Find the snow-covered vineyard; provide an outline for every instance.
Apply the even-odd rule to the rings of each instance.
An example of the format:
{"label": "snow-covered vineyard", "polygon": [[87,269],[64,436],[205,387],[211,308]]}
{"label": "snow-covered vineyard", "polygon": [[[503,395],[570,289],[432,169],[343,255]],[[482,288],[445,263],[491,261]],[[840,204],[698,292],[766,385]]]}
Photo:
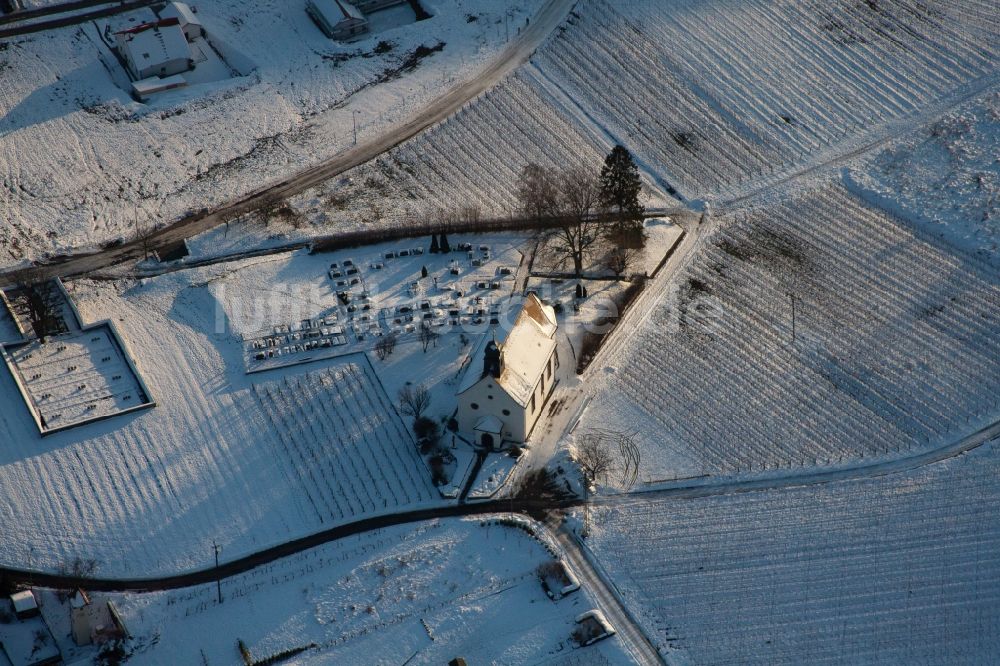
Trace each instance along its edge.
{"label": "snow-covered vineyard", "polygon": [[[516,180],[524,164],[535,162],[550,168],[561,168],[569,164],[598,164],[613,143],[598,133],[588,132],[569,111],[538,84],[535,72],[528,68],[519,71],[448,120],[372,162],[351,172],[351,185],[331,184],[330,191],[349,206],[348,211],[364,213],[374,207],[382,208],[387,216],[423,221],[436,215],[458,213],[464,208],[474,207],[487,216],[502,216],[511,213],[516,205]],[[401,197],[385,197],[385,192],[401,192]]]}
{"label": "snow-covered vineyard", "polygon": [[454,201],[469,202],[488,215],[507,215],[514,201],[514,181],[524,164],[562,165],[578,161],[591,162],[617,141],[633,150],[659,202],[668,202],[671,187],[687,198],[726,196],[740,191],[741,185],[799,163],[875,127],[975,86],[995,70],[1000,21],[988,2],[965,0],[929,6],[903,0],[884,3],[824,2],[782,3],[758,0],[735,7],[712,2],[639,2],[616,4],[586,0],[575,7],[568,21],[523,69],[445,123],[353,173],[353,186],[333,189],[351,203],[351,215],[376,207],[389,218],[406,219],[454,209]]}
{"label": "snow-covered vineyard", "polygon": [[901,222],[861,203],[838,186],[828,187],[726,224],[710,238],[654,312],[632,347],[608,362],[620,369],[589,410],[583,425],[641,430],[644,466],[652,480],[688,474],[758,471],[765,468],[842,464],[856,458],[894,455],[956,440],[1000,414],[1000,360],[995,347],[1000,335],[1000,278],[987,268],[945,246],[931,243]]}
{"label": "snow-covered vineyard", "polygon": [[358,355],[355,360],[332,369],[250,386],[256,402],[245,409],[262,414],[269,429],[266,439],[280,442],[281,460],[288,464],[293,487],[300,488],[308,501],[309,511],[322,524],[334,524],[416,502],[430,500],[433,496],[411,438],[366,358]]}
{"label": "snow-covered vineyard", "polygon": [[409,434],[365,356],[356,355],[315,367],[276,371],[252,384],[244,374],[238,343],[212,333],[214,300],[206,289],[166,277],[155,284],[128,289],[124,298],[111,287],[79,289],[76,296],[85,317],[114,315],[160,405],[145,412],[85,426],[39,440],[27,410],[15,400],[15,387],[6,372],[0,379],[0,394],[15,407],[0,412],[0,509],[5,535],[0,564],[52,570],[72,567],[75,559],[96,560],[97,571],[106,575],[150,575],[206,566],[212,540],[218,540],[230,558],[364,516],[439,502]]}
{"label": "snow-covered vineyard", "polygon": [[643,163],[660,166],[662,176],[689,198],[723,192],[727,187],[798,161],[875,124],[914,112],[968,82],[994,72],[1000,23],[992,3],[973,0],[926,5],[908,0],[884,2],[818,1],[783,3],[761,0],[731,4],[683,0],[665,8],[662,2],[646,1],[615,6],[601,2],[584,2],[576,8],[571,28],[557,36],[535,59],[538,66],[591,116],[633,149]]}
{"label": "snow-covered vineyard", "polygon": [[590,543],[654,641],[699,664],[991,663],[1000,650],[1000,619],[996,611],[1000,597],[1000,517],[994,509],[1000,499],[1000,452],[995,442],[969,454],[914,471],[866,479],[680,501],[647,497],[613,509],[598,509],[593,513],[594,533]]}

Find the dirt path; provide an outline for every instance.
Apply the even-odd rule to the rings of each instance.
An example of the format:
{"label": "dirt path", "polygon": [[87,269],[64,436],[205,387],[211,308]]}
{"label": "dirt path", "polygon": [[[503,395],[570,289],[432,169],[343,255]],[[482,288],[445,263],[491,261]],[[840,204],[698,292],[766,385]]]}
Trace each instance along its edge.
{"label": "dirt path", "polygon": [[[269,202],[294,196],[353,168],[368,162],[450,116],[479,95],[494,86],[527,60],[570,11],[576,0],[548,0],[527,27],[499,54],[495,60],[474,78],[460,83],[410,118],[390,128],[384,133],[324,162],[289,176],[286,180],[266,185],[233,202],[211,211],[196,213],[181,219],[153,234],[147,244],[154,248],[174,244],[253,211]],[[94,253],[73,255],[56,263],[40,265],[30,270],[32,278],[69,277],[88,273],[119,263],[140,258],[143,254],[143,242],[137,241]],[[0,284],[4,283],[4,274],[0,273]]]}

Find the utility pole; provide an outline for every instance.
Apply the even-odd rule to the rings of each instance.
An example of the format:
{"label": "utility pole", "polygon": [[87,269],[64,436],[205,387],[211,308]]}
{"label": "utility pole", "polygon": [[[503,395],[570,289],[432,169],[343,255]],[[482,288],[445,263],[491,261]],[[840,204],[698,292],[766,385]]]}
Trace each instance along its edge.
{"label": "utility pole", "polygon": [[354,145],[357,146],[357,114],[361,112],[357,110],[352,110],[352,115],[354,135]]}
{"label": "utility pole", "polygon": [[221,548],[213,539],[213,547],[215,558],[215,562],[217,586],[217,595],[219,604],[223,603],[223,600],[221,590],[221,578],[218,571],[219,567],[219,553]]}

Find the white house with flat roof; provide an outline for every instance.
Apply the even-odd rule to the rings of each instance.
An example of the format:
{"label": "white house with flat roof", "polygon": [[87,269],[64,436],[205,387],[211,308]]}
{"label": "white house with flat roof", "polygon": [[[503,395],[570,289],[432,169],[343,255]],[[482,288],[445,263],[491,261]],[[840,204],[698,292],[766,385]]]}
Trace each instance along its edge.
{"label": "white house with flat roof", "polygon": [[459,432],[474,437],[476,443],[491,449],[500,448],[505,444],[524,443],[532,431],[555,384],[555,374],[559,364],[556,339],[557,323],[554,310],[541,302],[534,293],[529,293],[521,304],[509,333],[501,339],[502,331],[498,330],[486,334],[474,350],[458,389],[458,406],[457,417]]}
{"label": "white house with flat roof", "polygon": [[155,77],[163,78],[189,70],[192,64],[191,51],[186,37],[177,18],[167,18],[152,24],[144,24],[116,33],[118,50],[133,78],[139,80]]}

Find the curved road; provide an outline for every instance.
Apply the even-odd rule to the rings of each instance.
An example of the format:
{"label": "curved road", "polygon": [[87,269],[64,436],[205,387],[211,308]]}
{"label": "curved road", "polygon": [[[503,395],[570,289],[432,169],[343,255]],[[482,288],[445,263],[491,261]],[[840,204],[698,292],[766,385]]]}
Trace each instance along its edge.
{"label": "curved road", "polygon": [[[99,591],[155,591],[196,585],[239,574],[258,566],[348,536],[386,527],[434,519],[511,512],[527,513],[533,511],[571,508],[583,506],[585,502],[579,499],[550,502],[526,499],[497,499],[469,504],[452,504],[366,518],[316,533],[224,563],[218,568],[202,569],[175,575],[150,578],[112,578],[78,577],[6,567],[0,567],[0,580],[26,582],[59,588],[69,588],[80,586]],[[720,479],[688,480],[664,485],[656,489],[590,498],[596,504],[619,504],[651,501],[661,499],[689,499],[718,495],[821,484],[902,472],[935,463],[967,452],[1000,438],[1000,422],[994,422],[963,438],[945,446],[910,456],[848,467],[749,479]]]}
{"label": "curved road", "polygon": [[[213,582],[220,578],[226,578],[240,574],[267,563],[349,536],[387,527],[441,518],[525,511],[542,508],[536,503],[528,501],[494,500],[472,504],[452,504],[367,518],[338,526],[269,548],[222,564],[217,568],[202,569],[174,575],[144,578],[112,578],[84,577],[0,567],[0,580],[12,583],[25,583],[59,589],[70,589],[81,587],[96,591],[130,591],[147,592],[174,589]],[[577,505],[577,500],[562,504],[567,507]]]}
{"label": "curved road", "polygon": [[[429,106],[379,136],[364,142],[342,154],[291,176],[285,180],[267,185],[215,210],[187,216],[156,232],[148,240],[148,246],[154,248],[174,244],[257,209],[270,202],[293,196],[367,162],[452,115],[473,99],[495,85],[530,58],[536,49],[563,20],[578,0],[547,0],[530,24],[498,55],[496,59],[473,79],[464,82],[446,92]],[[137,259],[143,255],[143,242],[135,241],[95,253],[72,255],[57,262],[40,265],[29,270],[31,278],[67,277],[84,274],[122,262]],[[0,273],[0,285],[5,276]]]}

